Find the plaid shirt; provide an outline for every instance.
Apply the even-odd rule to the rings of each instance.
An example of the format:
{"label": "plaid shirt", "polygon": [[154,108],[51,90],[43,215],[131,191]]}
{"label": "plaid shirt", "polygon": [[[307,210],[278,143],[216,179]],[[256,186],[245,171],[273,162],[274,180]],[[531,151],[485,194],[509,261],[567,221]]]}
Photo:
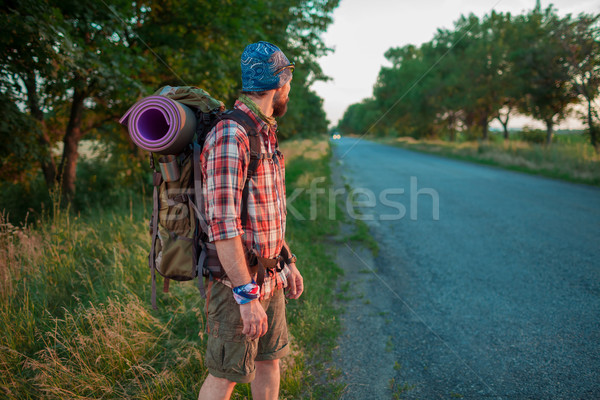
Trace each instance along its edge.
{"label": "plaid shirt", "polygon": [[[241,125],[231,120],[225,120],[219,123],[208,133],[200,159],[202,168],[204,205],[208,228],[209,241],[229,239],[242,235],[242,241],[247,249],[256,249],[259,255],[266,258],[275,258],[280,254],[284,241],[286,221],[285,171],[283,154],[279,153],[275,127],[271,127],[256,115],[242,102],[236,101],[235,108],[240,109],[251,117],[261,138],[261,153],[275,153],[272,159],[260,161],[256,173],[249,182],[248,209],[248,221],[243,225],[240,217],[242,194],[250,161],[250,146],[248,137]],[[269,298],[275,289],[286,287],[289,270],[287,266],[280,272],[267,270],[261,292],[261,298]],[[230,279],[224,278],[220,281],[231,288]]]}

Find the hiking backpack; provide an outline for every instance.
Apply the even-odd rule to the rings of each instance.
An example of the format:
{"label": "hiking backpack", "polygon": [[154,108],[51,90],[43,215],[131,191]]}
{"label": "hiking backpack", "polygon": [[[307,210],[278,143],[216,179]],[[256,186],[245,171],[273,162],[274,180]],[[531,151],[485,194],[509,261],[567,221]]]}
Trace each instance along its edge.
{"label": "hiking backpack", "polygon": [[244,112],[236,109],[225,111],[218,109],[205,112],[199,109],[195,110],[197,119],[195,139],[180,154],[164,155],[158,158],[159,169],[156,168],[155,154],[150,153],[150,165],[153,171],[153,208],[150,227],[152,241],[149,257],[149,264],[152,280],[152,306],[156,310],[156,271],[164,278],[163,292],[168,292],[170,280],[185,281],[196,279],[200,293],[205,297],[204,278],[212,277],[219,278],[224,275],[214,244],[208,242],[207,228],[204,211],[200,157],[206,136],[220,120],[233,120],[243,127],[248,137],[250,145],[250,161],[243,191],[241,215],[242,224],[245,225],[247,220],[248,184],[252,176],[256,174],[260,161],[274,155],[261,152],[260,136],[251,118]]}

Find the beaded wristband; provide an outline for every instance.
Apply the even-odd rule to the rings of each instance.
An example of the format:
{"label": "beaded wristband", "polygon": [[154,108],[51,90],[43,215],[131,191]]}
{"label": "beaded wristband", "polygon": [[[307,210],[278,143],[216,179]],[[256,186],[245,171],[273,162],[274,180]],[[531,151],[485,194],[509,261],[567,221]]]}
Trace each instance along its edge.
{"label": "beaded wristband", "polygon": [[259,299],[260,295],[260,287],[256,284],[254,280],[249,283],[244,285],[238,286],[232,289],[234,298],[236,302],[240,305],[245,304],[253,300]]}

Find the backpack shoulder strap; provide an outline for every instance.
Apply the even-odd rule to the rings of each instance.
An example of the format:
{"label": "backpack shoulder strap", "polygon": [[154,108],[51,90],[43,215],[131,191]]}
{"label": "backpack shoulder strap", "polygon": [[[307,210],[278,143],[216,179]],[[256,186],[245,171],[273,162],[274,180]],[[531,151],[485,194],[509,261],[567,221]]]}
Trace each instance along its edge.
{"label": "backpack shoulder strap", "polygon": [[[221,120],[229,119],[234,121],[241,125],[244,129],[249,139],[250,145],[251,158],[260,158],[261,149],[260,142],[260,137],[259,133],[256,128],[256,125],[252,118],[243,111],[238,109],[232,109],[234,110],[229,110],[221,114],[220,119]],[[252,169],[255,174],[256,168]],[[250,166],[249,169],[250,172]]]}
{"label": "backpack shoulder strap", "polygon": [[235,121],[243,127],[248,137],[250,146],[250,162],[248,168],[242,195],[241,210],[241,216],[242,225],[245,226],[248,218],[248,207],[249,181],[253,175],[255,175],[260,161],[262,157],[261,150],[260,136],[255,123],[244,111],[237,109],[229,110],[221,114],[221,120],[228,119]]}
{"label": "backpack shoulder strap", "polygon": [[[161,173],[154,170],[153,174],[153,209],[151,223],[152,237],[151,244],[151,248],[149,256],[149,265],[151,272],[152,288],[151,297],[152,309],[157,310],[156,297],[156,262],[155,255],[156,243],[158,236],[159,212],[159,188],[163,181]],[[154,163],[152,153],[150,155],[152,168],[154,169]]]}

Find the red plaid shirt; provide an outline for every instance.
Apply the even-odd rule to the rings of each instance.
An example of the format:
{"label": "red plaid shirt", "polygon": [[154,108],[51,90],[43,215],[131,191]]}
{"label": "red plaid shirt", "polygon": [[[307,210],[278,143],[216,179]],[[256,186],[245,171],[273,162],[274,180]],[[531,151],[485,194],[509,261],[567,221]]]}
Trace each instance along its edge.
{"label": "red plaid shirt", "polygon": [[[276,127],[271,127],[256,115],[242,102],[236,101],[235,108],[240,109],[251,117],[261,138],[261,153],[275,153],[272,159],[259,161],[256,175],[249,180],[248,211],[248,220],[245,225],[245,231],[240,217],[242,194],[250,161],[250,144],[246,133],[241,125],[231,120],[225,120],[219,123],[208,133],[200,159],[202,168],[205,215],[207,220],[209,241],[229,239],[242,235],[242,241],[247,249],[255,249],[264,258],[274,258],[280,254],[284,241],[286,221],[285,169],[283,155],[278,151],[276,133]],[[286,266],[282,272],[267,271],[261,293],[261,298],[268,298],[276,288],[286,288],[289,270]],[[231,287],[231,282],[226,278],[220,281]]]}

